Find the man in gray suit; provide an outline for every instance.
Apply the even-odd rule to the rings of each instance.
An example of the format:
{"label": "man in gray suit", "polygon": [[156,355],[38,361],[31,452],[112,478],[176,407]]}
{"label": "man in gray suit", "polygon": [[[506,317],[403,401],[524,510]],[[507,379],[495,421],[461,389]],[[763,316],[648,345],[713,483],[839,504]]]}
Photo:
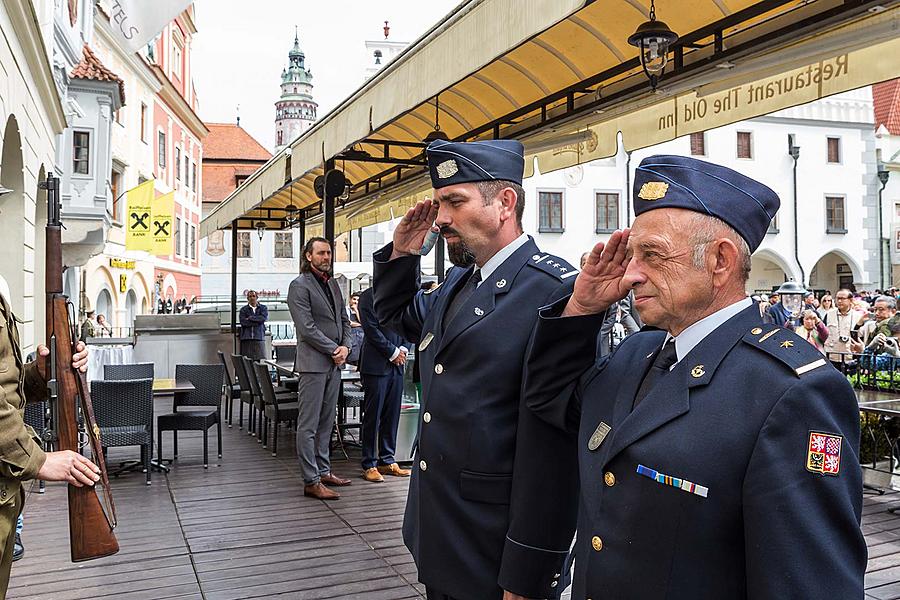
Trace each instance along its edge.
{"label": "man in gray suit", "polygon": [[340,288],[332,278],[332,246],[328,240],[316,236],[307,242],[301,257],[301,274],[289,285],[288,304],[295,327],[297,342],[295,369],[300,375],[299,386],[299,411],[296,444],[305,485],[304,495],[324,500],[337,499],[341,495],[325,486],[350,486],[351,480],[339,478],[330,472],[330,439],[341,382],[340,368],[346,361],[351,343],[350,326]]}

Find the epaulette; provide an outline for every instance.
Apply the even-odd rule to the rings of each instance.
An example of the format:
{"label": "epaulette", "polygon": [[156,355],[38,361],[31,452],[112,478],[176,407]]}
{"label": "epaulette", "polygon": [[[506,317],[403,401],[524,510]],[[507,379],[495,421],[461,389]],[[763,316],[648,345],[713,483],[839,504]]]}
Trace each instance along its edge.
{"label": "epaulette", "polygon": [[743,341],[763,351],[787,365],[798,377],[817,368],[825,366],[829,363],[821,352],[793,331],[776,325],[755,326],[743,337]]}
{"label": "epaulette", "polygon": [[529,265],[547,273],[561,280],[564,280],[577,275],[578,271],[563,259],[549,254],[534,254],[528,262]]}

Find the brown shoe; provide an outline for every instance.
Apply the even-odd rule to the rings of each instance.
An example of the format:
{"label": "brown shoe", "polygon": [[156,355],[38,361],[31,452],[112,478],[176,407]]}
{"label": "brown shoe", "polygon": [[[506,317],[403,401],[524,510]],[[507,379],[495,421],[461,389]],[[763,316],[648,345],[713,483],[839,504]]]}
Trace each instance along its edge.
{"label": "brown shoe", "polygon": [[400,467],[397,463],[393,463],[389,465],[381,465],[377,466],[378,472],[384,475],[389,475],[399,477],[409,477],[411,473],[411,469],[404,469]]}
{"label": "brown shoe", "polygon": [[320,481],[325,484],[331,486],[347,486],[351,485],[352,481],[348,479],[340,478],[331,473],[320,476]]}
{"label": "brown shoe", "polygon": [[331,500],[340,498],[340,494],[328,488],[320,482],[315,484],[304,486],[304,496],[316,498],[322,500]]}
{"label": "brown shoe", "polygon": [[363,479],[369,482],[384,482],[383,476],[379,473],[377,468],[373,467],[365,470],[362,476]]}

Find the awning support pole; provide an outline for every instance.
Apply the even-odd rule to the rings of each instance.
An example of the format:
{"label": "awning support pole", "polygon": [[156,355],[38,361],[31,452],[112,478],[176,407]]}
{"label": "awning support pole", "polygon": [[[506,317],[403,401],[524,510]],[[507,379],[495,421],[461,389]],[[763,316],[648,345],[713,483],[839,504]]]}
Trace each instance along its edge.
{"label": "awning support pole", "polygon": [[231,258],[231,332],[233,336],[233,342],[234,354],[240,354],[239,341],[239,337],[237,327],[237,265],[238,243],[238,220],[232,221]]}

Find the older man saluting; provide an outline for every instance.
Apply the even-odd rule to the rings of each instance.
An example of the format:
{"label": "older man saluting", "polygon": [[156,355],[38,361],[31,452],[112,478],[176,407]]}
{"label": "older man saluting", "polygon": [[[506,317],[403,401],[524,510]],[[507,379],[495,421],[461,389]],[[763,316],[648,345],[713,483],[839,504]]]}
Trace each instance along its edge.
{"label": "older man saluting", "polygon": [[[682,598],[718,600],[724,598],[862,598],[867,550],[859,526],[863,490],[858,457],[860,431],[857,403],[849,384],[815,348],[778,324],[763,325],[758,309],[744,294],[752,250],[757,248],[778,208],[779,199],[771,189],[730,169],[681,156],[653,156],[642,161],[635,174],[634,228],[614,233],[606,246],[598,243],[575,283],[573,295],[542,310],[529,359],[525,386],[528,406],[548,421],[577,429],[581,490],[573,598]],[[592,348],[605,308],[631,291],[642,320],[660,329],[630,335],[610,357],[592,362]]]}

